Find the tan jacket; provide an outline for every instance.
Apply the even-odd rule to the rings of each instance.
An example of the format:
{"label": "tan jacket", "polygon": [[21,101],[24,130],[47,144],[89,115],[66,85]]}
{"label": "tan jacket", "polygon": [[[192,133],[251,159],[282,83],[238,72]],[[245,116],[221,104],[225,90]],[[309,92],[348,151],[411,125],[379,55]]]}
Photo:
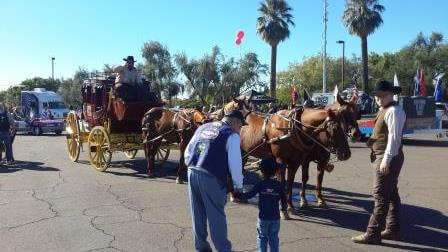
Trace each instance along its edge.
{"label": "tan jacket", "polygon": [[125,65],[122,66],[119,66],[113,71],[118,74],[117,75],[115,81],[115,83],[138,84],[142,84],[142,80],[137,71],[136,68],[130,69]]}

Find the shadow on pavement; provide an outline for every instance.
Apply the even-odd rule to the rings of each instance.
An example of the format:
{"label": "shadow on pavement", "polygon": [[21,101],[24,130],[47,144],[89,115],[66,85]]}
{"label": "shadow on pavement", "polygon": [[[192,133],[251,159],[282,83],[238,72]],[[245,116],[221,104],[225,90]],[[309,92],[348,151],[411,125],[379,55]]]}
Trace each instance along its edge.
{"label": "shadow on pavement", "polygon": [[404,145],[416,146],[429,147],[448,147],[448,141],[441,140],[437,140],[419,139],[403,139],[402,141]]}
{"label": "shadow on pavement", "polygon": [[[354,230],[353,236],[365,231],[368,221],[373,208],[373,198],[367,194],[345,191],[329,188],[324,188],[323,193],[329,207],[325,208],[310,207],[296,210],[296,216],[301,217],[295,220],[301,222],[309,222],[323,225],[339,227]],[[403,203],[401,209],[401,220],[402,228],[401,232],[402,242],[394,242],[384,240],[382,246],[386,247],[395,248],[411,251],[447,251],[448,245],[448,216],[441,212],[433,209]],[[244,182],[253,185],[260,179],[258,174],[252,172],[248,172]],[[315,186],[311,185],[307,185],[307,194],[314,194],[315,190]],[[301,187],[301,183],[294,183],[294,191],[299,191]],[[430,248],[424,248],[412,245],[426,246]],[[308,202],[312,204],[316,202]],[[295,199],[296,204],[298,199]]]}
{"label": "shadow on pavement", "polygon": [[45,164],[41,162],[21,161],[15,161],[13,164],[9,165],[0,165],[0,173],[11,173],[23,170],[45,171],[60,171],[58,168],[50,167],[43,165]]}
{"label": "shadow on pavement", "polygon": [[[124,160],[112,162],[109,168],[104,172],[120,176],[127,176],[148,179],[147,172],[147,164],[145,159],[134,159],[132,160]],[[178,166],[177,162],[167,161],[160,166],[156,166],[155,172],[156,178],[163,178],[167,179],[176,180],[177,176],[177,166]],[[186,176],[183,176],[186,180]]]}

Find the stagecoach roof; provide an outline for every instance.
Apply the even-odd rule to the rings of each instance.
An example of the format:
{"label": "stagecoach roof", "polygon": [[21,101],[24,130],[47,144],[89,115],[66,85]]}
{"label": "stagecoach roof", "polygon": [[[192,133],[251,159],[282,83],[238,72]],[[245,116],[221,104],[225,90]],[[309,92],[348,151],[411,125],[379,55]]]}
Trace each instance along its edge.
{"label": "stagecoach roof", "polygon": [[265,103],[276,102],[276,99],[266,95],[260,92],[258,92],[254,90],[250,90],[245,93],[242,94],[243,97],[247,97],[246,98],[249,102],[256,103]]}

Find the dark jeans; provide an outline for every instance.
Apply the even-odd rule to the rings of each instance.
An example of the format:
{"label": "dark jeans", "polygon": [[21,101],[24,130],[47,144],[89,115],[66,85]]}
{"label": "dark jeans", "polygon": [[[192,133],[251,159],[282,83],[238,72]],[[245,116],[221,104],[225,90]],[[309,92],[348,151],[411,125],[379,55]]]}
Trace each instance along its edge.
{"label": "dark jeans", "polygon": [[389,173],[384,175],[379,173],[380,164],[383,157],[382,155],[373,156],[374,160],[373,162],[374,174],[373,194],[374,200],[374,209],[369,221],[367,229],[367,233],[370,235],[378,236],[383,228],[396,232],[399,232],[400,228],[400,221],[399,223],[401,202],[397,187],[398,179],[404,160],[404,156],[401,150],[399,154],[392,158],[389,169]]}
{"label": "dark jeans", "polygon": [[[11,136],[9,131],[3,132],[4,131],[0,132],[0,144],[4,144],[6,156],[7,161],[13,161],[13,157],[11,140]],[[0,154],[0,160],[1,158],[1,152]]]}
{"label": "dark jeans", "polygon": [[257,228],[257,243],[258,251],[261,252],[267,252],[268,243],[271,252],[278,252],[279,250],[279,236],[278,236],[280,228],[280,220],[264,220],[258,219]]}

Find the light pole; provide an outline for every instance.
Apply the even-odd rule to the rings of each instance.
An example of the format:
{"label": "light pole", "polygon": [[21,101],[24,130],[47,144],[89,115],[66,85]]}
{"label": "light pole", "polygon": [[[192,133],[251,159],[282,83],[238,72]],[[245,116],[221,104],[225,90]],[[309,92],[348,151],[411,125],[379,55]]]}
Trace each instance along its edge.
{"label": "light pole", "polygon": [[54,63],[55,57],[53,57],[51,58],[52,62],[52,79],[54,82]]}
{"label": "light pole", "polygon": [[345,41],[341,40],[338,40],[337,43],[342,44],[342,50],[343,48],[342,53],[342,83],[341,90],[343,90],[344,82],[344,71],[345,55]]}

